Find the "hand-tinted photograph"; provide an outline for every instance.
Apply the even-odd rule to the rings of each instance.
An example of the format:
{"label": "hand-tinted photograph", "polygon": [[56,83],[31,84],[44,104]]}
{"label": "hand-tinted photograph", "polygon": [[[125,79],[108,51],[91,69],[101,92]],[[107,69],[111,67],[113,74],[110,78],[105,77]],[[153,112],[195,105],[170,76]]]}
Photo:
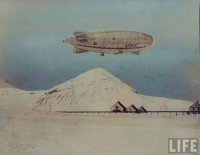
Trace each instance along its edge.
{"label": "hand-tinted photograph", "polygon": [[0,116],[0,154],[5,155],[117,155],[153,155],[182,154],[200,154],[200,53],[199,30],[200,0],[194,0],[73,0],[0,0]]}

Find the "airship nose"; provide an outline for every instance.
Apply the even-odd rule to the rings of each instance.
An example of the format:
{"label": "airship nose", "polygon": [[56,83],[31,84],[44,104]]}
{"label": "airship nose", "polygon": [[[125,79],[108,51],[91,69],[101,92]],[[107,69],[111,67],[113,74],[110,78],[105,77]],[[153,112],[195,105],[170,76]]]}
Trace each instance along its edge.
{"label": "airship nose", "polygon": [[155,39],[151,36],[150,36],[148,45],[149,43],[150,46],[154,45],[155,41]]}

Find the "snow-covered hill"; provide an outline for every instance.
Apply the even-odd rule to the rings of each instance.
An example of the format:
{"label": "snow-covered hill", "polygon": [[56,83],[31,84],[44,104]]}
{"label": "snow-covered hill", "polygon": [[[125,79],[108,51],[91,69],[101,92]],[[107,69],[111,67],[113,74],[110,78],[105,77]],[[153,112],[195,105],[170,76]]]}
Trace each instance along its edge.
{"label": "snow-covered hill", "polygon": [[163,98],[154,97],[150,97],[138,94],[138,92],[134,89],[129,86],[103,69],[97,68],[86,72],[73,79],[66,82],[60,85],[56,86],[51,89],[46,91],[39,99],[35,104],[34,109],[44,111],[87,111],[91,110],[96,111],[109,111],[113,104],[119,100],[123,105],[127,107],[132,104],[139,108],[139,107],[144,106],[148,110],[187,110],[187,109],[191,103],[184,101],[167,99]]}
{"label": "snow-covered hill", "polygon": [[0,108],[5,110],[24,111],[28,110],[29,112],[33,107],[33,103],[35,103],[38,99],[44,92],[42,91],[27,91],[15,88],[8,88],[4,87],[6,88],[0,88]]}
{"label": "snow-covered hill", "polygon": [[6,82],[2,80],[0,80],[0,88],[13,88],[15,87]]}

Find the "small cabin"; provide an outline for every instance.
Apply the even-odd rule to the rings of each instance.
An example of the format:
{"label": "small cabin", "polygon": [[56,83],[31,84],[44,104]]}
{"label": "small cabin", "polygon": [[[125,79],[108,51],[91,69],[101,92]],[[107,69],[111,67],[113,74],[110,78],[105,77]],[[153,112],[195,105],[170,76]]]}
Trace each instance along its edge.
{"label": "small cabin", "polygon": [[143,113],[147,113],[147,111],[142,105],[139,109],[140,112]]}
{"label": "small cabin", "polygon": [[111,111],[116,112],[126,112],[126,107],[119,101],[117,102],[111,107]]}
{"label": "small cabin", "polygon": [[127,112],[140,113],[140,110],[136,108],[134,104],[132,104],[126,109],[127,111]]}
{"label": "small cabin", "polygon": [[[200,103],[197,101],[189,107],[189,111],[194,111],[193,114],[197,113],[200,114]],[[197,111],[199,112],[194,112]]]}

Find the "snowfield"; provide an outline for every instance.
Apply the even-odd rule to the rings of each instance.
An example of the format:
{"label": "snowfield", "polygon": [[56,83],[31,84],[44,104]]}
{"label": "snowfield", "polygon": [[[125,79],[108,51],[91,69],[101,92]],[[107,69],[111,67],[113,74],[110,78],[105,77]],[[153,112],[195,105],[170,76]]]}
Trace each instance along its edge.
{"label": "snowfield", "polygon": [[149,110],[187,110],[192,103],[191,102],[164,98],[147,96],[139,94],[135,90],[107,72],[101,69],[96,69],[85,73],[72,80],[68,81],[49,90],[41,91],[26,91],[14,88],[0,88],[0,155],[124,155],[163,155],[168,154],[168,138],[200,138],[200,115],[184,115],[156,114],[151,115],[150,113],[144,114],[119,113],[93,114],[74,114],[54,112],[57,110],[109,110],[110,106],[115,103],[118,99],[126,106],[133,103],[137,106],[143,105]]}
{"label": "snowfield", "polygon": [[19,155],[61,155],[65,154],[74,155],[102,155],[106,154],[111,155],[120,155],[124,154],[129,155],[163,155],[168,154],[168,138],[182,138],[191,137],[200,138],[200,120],[199,116],[183,115],[177,116],[161,115],[153,114],[155,115],[145,114],[70,114],[51,112],[9,111],[4,111],[0,111],[1,116],[0,123],[0,154],[5,155],[13,155],[11,154]]}

